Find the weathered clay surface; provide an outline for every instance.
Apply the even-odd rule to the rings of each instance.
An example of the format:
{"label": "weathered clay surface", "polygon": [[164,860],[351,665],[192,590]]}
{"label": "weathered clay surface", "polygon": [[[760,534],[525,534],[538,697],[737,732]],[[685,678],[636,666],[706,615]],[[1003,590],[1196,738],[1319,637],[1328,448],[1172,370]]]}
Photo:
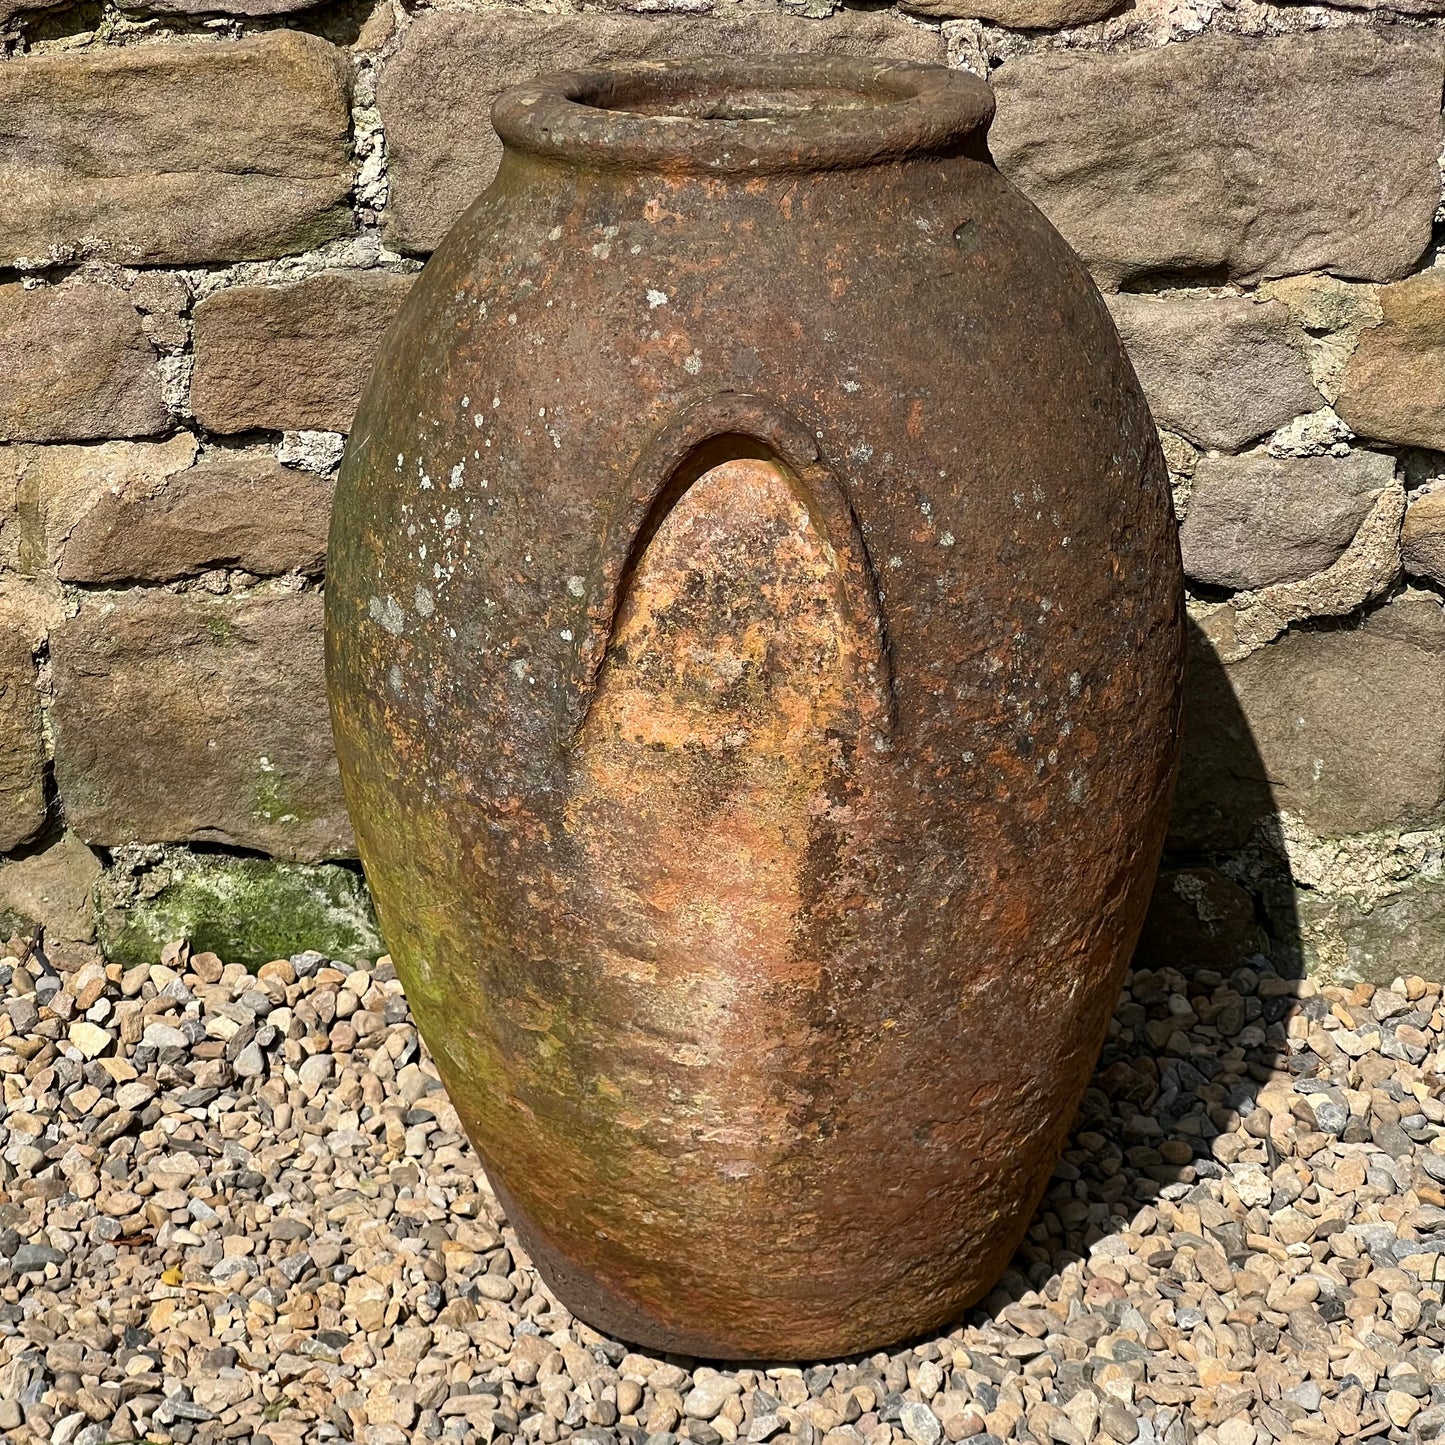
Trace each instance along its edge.
{"label": "weathered clay surface", "polygon": [[1196,298],[1165,300],[1130,294],[1111,295],[1109,306],[1158,424],[1202,447],[1237,451],[1299,414],[1316,410],[1324,400],[1314,388],[1303,352],[1290,333],[1288,309],[1281,303],[1259,304],[1244,298]]}
{"label": "weathered clay surface", "polygon": [[192,409],[203,425],[222,433],[251,429],[347,431],[383,333],[414,279],[390,273],[329,271],[283,287],[239,287],[224,289],[203,300],[195,309],[195,367],[191,391]]}
{"label": "weathered clay surface", "polygon": [[317,594],[259,593],[236,598],[142,591],[85,598],[78,613],[53,633],[55,769],[69,824],[85,841],[107,847],[134,840],[224,843],[304,860],[349,853],[351,842],[325,718],[322,672],[321,601]]}
{"label": "weathered clay surface", "polygon": [[1415,497],[1406,511],[1401,534],[1401,547],[1404,570],[1411,575],[1426,578],[1440,585],[1445,585],[1445,489]]}
{"label": "weathered clay surface", "polygon": [[1362,331],[1357,345],[1344,370],[1336,410],[1358,434],[1399,445],[1445,448],[1445,271],[1429,270],[1418,276],[1381,288],[1376,296],[1384,319],[1380,324]]}
{"label": "weathered clay surface", "polygon": [[1054,29],[1097,21],[1120,7],[1122,0],[901,0],[900,8],[907,12],[933,19],[978,18],[1016,29]]}
{"label": "weathered clay surface", "polygon": [[1113,284],[1140,279],[1250,280],[1318,269],[1349,277],[1388,280],[1405,274],[1427,246],[1439,193],[1441,47],[1434,35],[1351,28],[1276,39],[1206,38],[1123,56],[1048,50],[1004,66],[991,77],[1000,105],[991,143],[1001,169],[1044,211],[1103,281]]}
{"label": "weathered clay surface", "polygon": [[421,15],[383,71],[377,98],[387,133],[391,188],[386,220],[387,241],[404,251],[429,252],[495,175],[502,149],[488,118],[491,104],[502,89],[539,73],[625,61],[699,55],[819,54],[940,63],[946,58],[940,35],[890,15],[845,10],[824,24],[762,11],[727,20],[679,15],[644,18],[590,14],[548,16],[503,10],[475,14],[448,12]]}
{"label": "weathered clay surface", "polygon": [[[1157,437],[1108,314],[1082,266],[987,162],[987,93],[964,76],[815,59],[758,71],[736,62],[732,95],[656,92],[664,66],[637,73],[612,112],[521,86],[495,112],[510,144],[495,184],[452,232],[407,298],[358,413],[338,492],[326,586],[335,729],[359,842],[389,945],[444,1079],[530,1252],[570,1307],[622,1338],[705,1356],[834,1357],[953,1318],[1003,1267],[1087,1076],[1145,906],[1172,773],[1181,627],[1177,549]],[[567,81],[598,97],[609,83],[595,75]]]}
{"label": "weathered clay surface", "polygon": [[0,290],[0,440],[50,441],[151,435],[165,428],[170,419],[163,397],[157,354],[144,333],[140,315],[121,289],[97,284],[28,288],[14,283]]}
{"label": "weathered clay surface", "polygon": [[1225,669],[1203,658],[1193,666],[1186,695],[1185,752],[1171,834],[1171,846],[1202,849],[1238,847],[1248,839],[1252,824],[1279,808],[1295,814],[1321,835],[1338,836],[1391,827],[1421,825],[1438,819],[1445,788],[1445,655],[1435,648],[1377,631],[1292,632]]}
{"label": "weathered clay surface", "polygon": [[1186,575],[1197,582],[1234,589],[1255,589],[1307,577],[1332,565],[1351,543],[1379,494],[1394,483],[1395,458],[1358,450],[1343,458],[1276,459],[1261,451],[1243,456],[1203,456],[1196,463],[1189,509],[1179,536]]}
{"label": "weathered clay surface", "polygon": [[351,231],[348,72],[344,54],[321,39],[286,29],[227,43],[152,45],[25,56],[0,65],[0,136],[24,137],[24,144],[0,150],[0,264],[91,256],[144,264],[179,264],[271,257],[312,247]]}
{"label": "weathered clay surface", "polygon": [[197,462],[195,438],[183,433],[165,444],[115,443],[93,447],[34,447],[9,449],[18,465],[17,490],[24,534],[18,562],[25,571],[51,569],[60,580],[98,586],[167,581],[221,568],[236,568],[260,577],[322,570],[333,483],[322,476],[281,466],[269,452],[214,450]]}

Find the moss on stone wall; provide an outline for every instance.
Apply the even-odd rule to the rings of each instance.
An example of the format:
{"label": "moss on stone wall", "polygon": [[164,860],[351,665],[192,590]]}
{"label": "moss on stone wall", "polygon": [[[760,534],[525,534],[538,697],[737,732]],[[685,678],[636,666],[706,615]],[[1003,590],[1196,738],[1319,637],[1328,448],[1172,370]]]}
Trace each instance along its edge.
{"label": "moss on stone wall", "polygon": [[228,961],[251,967],[304,950],[316,950],[351,962],[373,959],[384,950],[360,873],[340,864],[299,865],[258,858],[205,858],[177,866],[168,882],[145,898],[108,899],[100,918],[100,943],[107,957],[128,966],[156,960],[165,942],[186,937],[195,951],[210,950]]}

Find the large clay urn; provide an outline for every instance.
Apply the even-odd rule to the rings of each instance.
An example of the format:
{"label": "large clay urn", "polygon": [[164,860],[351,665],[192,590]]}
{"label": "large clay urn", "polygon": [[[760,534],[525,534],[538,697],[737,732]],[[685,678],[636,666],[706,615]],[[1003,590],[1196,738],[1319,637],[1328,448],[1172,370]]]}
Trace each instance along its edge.
{"label": "large clay urn", "polygon": [[994,101],[983,82],[940,68],[817,59],[649,64],[550,76],[503,94],[492,114],[505,148],[499,174],[436,251],[392,326],[353,428],[337,498],[326,595],[333,717],[348,801],[382,926],[424,1037],[510,1220],[554,1293],[582,1319],[629,1342],[711,1358],[841,1357],[946,1325],[991,1287],[1025,1232],[1094,1064],[1151,888],[1171,789],[1181,673],[1181,582],[1165,469],[1149,414],[1105,307],[1076,255],[994,168],[985,141]]}

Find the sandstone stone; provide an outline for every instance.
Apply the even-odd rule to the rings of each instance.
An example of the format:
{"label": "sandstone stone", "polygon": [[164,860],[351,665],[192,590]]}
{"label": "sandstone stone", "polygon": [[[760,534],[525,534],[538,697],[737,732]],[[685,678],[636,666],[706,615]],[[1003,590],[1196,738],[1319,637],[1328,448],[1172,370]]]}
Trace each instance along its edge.
{"label": "sandstone stone", "polygon": [[165,428],[170,418],[163,397],[157,355],[143,332],[140,315],[119,287],[93,284],[32,288],[16,284],[0,286],[0,372],[6,379],[0,391],[0,440],[52,441],[151,435]]}
{"label": "sandstone stone", "polygon": [[1226,973],[1261,950],[1260,932],[1255,921],[1253,900],[1245,889],[1211,868],[1161,869],[1135,955],[1135,967],[1179,969],[1188,975],[1203,967]]}
{"label": "sandstone stone", "polygon": [[1376,296],[1384,319],[1378,325],[1362,331],[1355,349],[1345,365],[1336,410],[1357,434],[1395,444],[1445,449],[1445,271],[1430,270],[1408,280],[1380,288]]}
{"label": "sandstone stone", "polygon": [[349,853],[353,845],[339,786],[325,701],[320,595],[277,592],[215,598],[198,594],[135,592],[114,597],[92,596],[52,634],[56,776],[68,823],[83,839],[106,847],[127,842],[197,841],[221,843],[304,860]]}
{"label": "sandstone stone", "polygon": [[1005,65],[991,77],[1000,105],[990,144],[1002,171],[1037,204],[1108,286],[1141,279],[1250,280],[1313,270],[1366,279],[1392,279],[1408,272],[1426,248],[1439,195],[1440,49],[1435,37],[1353,27],[1273,39],[1209,37],[1131,54],[1105,55],[1059,50],[1038,52]]}
{"label": "sandstone stone", "polygon": [[1401,974],[1437,975],[1445,952],[1445,886],[1434,880],[1415,880],[1402,891],[1368,903],[1345,894],[1332,896],[1301,889],[1298,896],[1303,948],[1310,973],[1321,977],[1386,985]]}
{"label": "sandstone stone", "polygon": [[349,75],[344,53],[319,38],[286,29],[231,42],[152,44],[25,56],[0,66],[0,264],[67,260],[89,255],[139,264],[185,264],[278,256],[315,247],[350,231]]}
{"label": "sandstone stone", "polygon": [[1388,15],[1423,16],[1434,16],[1445,14],[1445,0],[1326,0],[1333,7],[1349,11],[1382,12]]}
{"label": "sandstone stone", "polygon": [[22,15],[27,15],[42,11],[62,8],[69,0],[0,0],[0,22],[6,22]]}
{"label": "sandstone stone", "polygon": [[1184,756],[1171,831],[1171,847],[1202,849],[1241,847],[1257,821],[1278,809],[1293,812],[1320,835],[1339,836],[1396,826],[1422,825],[1438,819],[1445,786],[1445,650],[1422,637],[1423,645],[1380,629],[1291,633],[1227,667],[1209,662],[1207,645],[1196,635],[1186,693]]}
{"label": "sandstone stone", "polygon": [[290,572],[317,573],[323,568],[333,483],[317,474],[282,467],[270,452],[215,450],[197,462],[195,438],[185,433],[163,444],[117,442],[95,447],[41,447],[8,449],[22,454],[18,487],[22,513],[38,524],[21,542],[21,562],[29,570],[52,569],[61,580],[94,585],[168,581],[225,566],[265,577]]}
{"label": "sandstone stone", "polygon": [[1415,497],[1410,503],[1402,526],[1401,543],[1403,566],[1408,574],[1425,578],[1445,586],[1445,488]]}
{"label": "sandstone stone", "polygon": [[44,927],[47,943],[92,943],[96,937],[94,893],[102,871],[99,859],[73,833],[66,833],[43,849],[19,858],[0,860],[0,927],[15,933],[28,933],[38,924]]}
{"label": "sandstone stone", "polygon": [[1400,525],[1405,519],[1405,488],[1394,482],[1379,492],[1350,544],[1325,570],[1291,582],[1276,582],[1255,592],[1237,592],[1228,604],[1205,618],[1205,627],[1226,662],[1237,662],[1276,638],[1292,624],[1318,617],[1347,617],[1386,594],[1400,578]]}
{"label": "sandstone stone", "polygon": [[495,175],[501,146],[488,121],[491,103],[501,89],[544,71],[579,68],[618,61],[712,54],[818,53],[943,63],[946,55],[940,35],[890,15],[847,10],[824,21],[756,12],[726,20],[675,14],[649,19],[588,13],[551,16],[503,9],[479,14],[435,13],[420,15],[382,71],[377,100],[386,130],[390,183],[385,235],[391,244],[407,252],[428,252]]}
{"label": "sandstone stone", "polygon": [[250,429],[347,431],[381,338],[414,278],[385,272],[328,271],[285,287],[237,287],[216,292],[195,309],[195,364],[191,392],[192,409],[202,425],[221,433]]}
{"label": "sandstone stone", "polygon": [[1275,812],[1270,782],[1226,670],[1205,632],[1191,622],[1188,631],[1180,759],[1166,843],[1167,850],[1181,853],[1220,852],[1244,847],[1250,840],[1257,821]]}
{"label": "sandstone stone", "polygon": [[1401,576],[1400,533],[1406,506],[1405,489],[1396,481],[1380,490],[1351,542],[1332,564],[1313,575],[1234,595],[1228,606],[1219,609],[1204,622],[1225,661],[1236,662],[1278,637],[1292,624],[1317,618],[1344,618],[1387,593]]}
{"label": "sandstone stone", "polygon": [[1123,0],[901,0],[900,8],[910,13],[935,19],[971,18],[986,20],[1013,29],[1053,29],[1089,23],[1101,19],[1120,6]]}
{"label": "sandstone stone", "polygon": [[1379,323],[1383,316],[1378,303],[1379,286],[1349,282],[1319,272],[1267,282],[1255,293],[1256,298],[1281,301],[1290,311],[1294,324],[1309,335],[1308,359],[1313,379],[1326,401],[1333,405],[1338,396],[1341,375],[1362,331]]}
{"label": "sandstone stone", "polygon": [[1333,564],[1349,545],[1379,494],[1394,482],[1394,458],[1360,450],[1341,458],[1276,459],[1261,451],[1243,456],[1202,456],[1196,465],[1188,512],[1179,535],[1186,574],[1195,581],[1235,589],[1255,589],[1312,575]]}
{"label": "sandstone stone", "polygon": [[19,570],[21,523],[18,507],[18,482],[31,448],[25,447],[0,447],[0,574]]}
{"label": "sandstone stone", "polygon": [[323,0],[119,0],[121,9],[157,15],[206,16],[219,15],[253,17],[261,17],[292,13],[316,7]]}
{"label": "sandstone stone", "polygon": [[10,850],[38,832],[46,822],[47,810],[44,773],[45,759],[40,696],[36,681],[36,667],[28,621],[0,603],[0,851]]}
{"label": "sandstone stone", "polygon": [[1297,414],[1311,412],[1322,405],[1303,353],[1290,334],[1288,307],[1278,302],[1261,305],[1245,298],[1207,298],[1171,300],[1128,294],[1108,297],[1109,306],[1159,426],[1180,434],[1201,447],[1234,451],[1269,433]]}
{"label": "sandstone stone", "polygon": [[1363,616],[1359,624],[1366,633],[1397,639],[1427,650],[1445,652],[1445,609],[1439,596],[1428,590],[1406,587],[1391,598],[1388,604],[1374,609]]}

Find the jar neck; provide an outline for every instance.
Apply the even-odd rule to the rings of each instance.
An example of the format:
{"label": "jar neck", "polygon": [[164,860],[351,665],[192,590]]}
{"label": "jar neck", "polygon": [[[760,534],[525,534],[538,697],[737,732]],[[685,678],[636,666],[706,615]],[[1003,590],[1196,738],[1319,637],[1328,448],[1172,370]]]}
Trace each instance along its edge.
{"label": "jar neck", "polygon": [[652,171],[745,179],[761,175],[858,168],[938,154],[964,154],[987,160],[986,137],[994,106],[992,91],[975,76],[938,67],[904,64],[882,65],[850,59],[785,57],[775,59],[638,63],[613,69],[556,73],[504,92],[493,105],[493,124],[507,148],[583,168]]}

